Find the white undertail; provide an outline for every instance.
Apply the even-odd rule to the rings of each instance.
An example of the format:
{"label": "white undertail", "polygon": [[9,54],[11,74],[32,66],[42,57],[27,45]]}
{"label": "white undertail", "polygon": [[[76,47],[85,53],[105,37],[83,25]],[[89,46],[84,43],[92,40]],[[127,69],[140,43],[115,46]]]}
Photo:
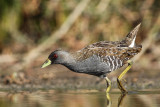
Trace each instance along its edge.
{"label": "white undertail", "polygon": [[131,46],[131,48],[135,46],[135,45],[136,35],[129,46],[130,48]]}

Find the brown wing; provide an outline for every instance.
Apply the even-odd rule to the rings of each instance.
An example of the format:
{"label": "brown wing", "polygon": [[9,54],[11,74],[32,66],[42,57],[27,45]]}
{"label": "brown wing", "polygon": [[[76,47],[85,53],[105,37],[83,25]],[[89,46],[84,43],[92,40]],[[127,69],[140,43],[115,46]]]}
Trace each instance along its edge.
{"label": "brown wing", "polygon": [[128,43],[127,45],[124,41],[99,41],[101,42],[97,42],[90,45],[84,48],[84,49],[91,48],[106,48],[119,47],[128,47]]}
{"label": "brown wing", "polygon": [[97,42],[87,46],[79,51],[78,51],[74,54],[72,55],[75,56],[76,59],[80,61],[88,58],[94,55],[99,55],[97,54],[102,55],[102,53],[107,55],[108,54],[108,50],[112,48],[110,47],[117,47],[119,43],[118,41],[113,42],[111,41],[99,41],[101,42]]}
{"label": "brown wing", "polygon": [[119,46],[120,44],[120,42],[118,41],[99,41],[101,42],[97,42],[90,45],[84,48],[84,49],[89,48],[102,47],[108,48],[115,47]]}
{"label": "brown wing", "polygon": [[132,48],[126,47],[118,47],[119,45],[114,46],[108,42],[105,42],[109,44],[110,45],[106,45],[109,47],[103,47],[103,46],[101,43],[99,46],[95,47],[95,44],[93,44],[89,46],[86,48],[84,48],[76,53],[76,57],[78,61],[81,61],[86,59],[94,55],[96,55],[96,56],[101,58],[104,62],[108,63],[109,66],[111,66],[111,70],[114,70],[121,67],[122,66],[127,63],[127,61],[133,57],[141,51],[141,46],[136,47]]}

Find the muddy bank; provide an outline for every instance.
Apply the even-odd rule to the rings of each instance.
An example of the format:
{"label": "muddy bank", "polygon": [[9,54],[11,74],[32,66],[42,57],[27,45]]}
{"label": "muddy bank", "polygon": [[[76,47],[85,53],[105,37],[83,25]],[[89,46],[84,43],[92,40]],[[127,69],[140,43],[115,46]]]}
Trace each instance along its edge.
{"label": "muddy bank", "polygon": [[[101,90],[105,90],[106,88],[106,81],[101,78],[85,74],[81,74],[72,72],[67,69],[63,67],[58,69],[54,69],[54,71],[52,67],[50,67],[46,69],[41,70],[43,69],[36,70],[28,75],[29,74],[21,72],[17,72],[15,75],[14,73],[11,75],[1,75],[0,84],[0,90],[9,91],[21,91],[26,90],[30,91],[43,90],[56,89],[61,90],[70,90],[87,89],[92,90],[90,89]],[[156,89],[160,88],[160,82],[159,84],[160,78],[158,78],[160,74],[158,71],[152,71],[152,74],[149,73],[151,72],[150,70],[146,71],[147,70],[141,71],[136,71],[133,69],[131,69],[131,71],[127,73],[126,77],[125,75],[124,81],[123,83],[126,89],[131,90],[139,90],[152,89]],[[117,76],[120,74],[121,70],[120,71],[116,71],[108,75],[108,77],[112,82],[112,89],[117,89],[117,82],[116,84]]]}

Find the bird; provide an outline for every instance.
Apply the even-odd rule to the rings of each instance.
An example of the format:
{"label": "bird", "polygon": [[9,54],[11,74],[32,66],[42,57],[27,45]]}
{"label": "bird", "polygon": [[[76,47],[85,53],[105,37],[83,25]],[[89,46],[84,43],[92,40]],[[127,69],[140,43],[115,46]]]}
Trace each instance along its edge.
{"label": "bird", "polygon": [[127,93],[128,91],[123,87],[122,82],[124,75],[128,72],[131,67],[133,63],[133,61],[131,59],[141,51],[142,47],[142,45],[137,45],[135,42],[137,33],[140,27],[141,23],[140,22],[134,29],[129,32],[125,38],[119,41],[100,41],[87,46],[79,50],[74,52],[70,52],[60,49],[55,50],[49,55],[47,60],[45,61],[41,67],[42,68],[44,68],[50,65],[55,64],[60,64],[66,67],[72,71],[78,73],[83,73],[96,76],[102,78],[104,78],[106,81],[107,87],[106,92],[109,93],[111,88],[111,82],[109,78],[107,76],[110,72],[114,71],[120,68],[126,64],[128,64],[128,65],[124,71],[117,77],[117,83],[118,87],[122,93]]}

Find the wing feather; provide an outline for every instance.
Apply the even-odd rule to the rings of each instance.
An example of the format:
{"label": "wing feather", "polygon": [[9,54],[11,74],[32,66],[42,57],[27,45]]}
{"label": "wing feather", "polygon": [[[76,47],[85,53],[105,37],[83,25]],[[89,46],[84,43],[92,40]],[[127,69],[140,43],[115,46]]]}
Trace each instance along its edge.
{"label": "wing feather", "polygon": [[102,60],[107,62],[107,58],[106,57],[110,56],[114,56],[116,58],[121,59],[121,60],[123,63],[124,64],[130,59],[141,51],[141,47],[132,47],[134,48],[126,47],[118,47],[118,45],[116,46],[112,46],[109,42],[105,42],[107,43],[110,44],[105,47],[102,46],[102,44],[98,46],[94,46],[94,44],[90,45],[86,48],[84,48],[79,51],[77,51],[75,56],[76,56],[75,58],[79,61],[84,60],[94,55],[96,55],[101,58],[102,58]]}

